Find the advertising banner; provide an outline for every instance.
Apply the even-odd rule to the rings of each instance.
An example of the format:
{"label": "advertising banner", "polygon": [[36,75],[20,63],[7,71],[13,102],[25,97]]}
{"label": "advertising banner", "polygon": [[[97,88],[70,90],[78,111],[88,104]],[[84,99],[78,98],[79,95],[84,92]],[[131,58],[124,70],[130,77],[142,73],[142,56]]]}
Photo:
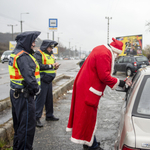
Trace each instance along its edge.
{"label": "advertising banner", "polygon": [[116,37],[116,39],[122,42],[123,42],[123,50],[121,54],[119,56],[134,55],[142,55],[142,35],[131,35],[133,36],[128,36]]}
{"label": "advertising banner", "polygon": [[16,46],[16,41],[9,41],[9,50],[14,50],[14,49]]}

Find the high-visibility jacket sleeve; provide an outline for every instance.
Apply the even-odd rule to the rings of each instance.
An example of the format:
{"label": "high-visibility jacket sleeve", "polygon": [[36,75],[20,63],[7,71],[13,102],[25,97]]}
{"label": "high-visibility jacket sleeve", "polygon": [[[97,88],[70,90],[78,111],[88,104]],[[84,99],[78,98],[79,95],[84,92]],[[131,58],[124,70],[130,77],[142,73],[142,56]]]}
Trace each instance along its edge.
{"label": "high-visibility jacket sleeve", "polygon": [[42,57],[41,53],[37,51],[38,52],[35,52],[34,56],[38,62],[40,67],[41,72],[43,70],[48,70],[53,68],[47,64],[42,64]]}
{"label": "high-visibility jacket sleeve", "polygon": [[25,54],[24,54],[17,59],[17,64],[22,76],[23,76],[24,79],[27,84],[29,91],[34,94],[38,92],[39,90],[39,86],[36,80],[35,75],[36,64],[35,63],[29,55]]}

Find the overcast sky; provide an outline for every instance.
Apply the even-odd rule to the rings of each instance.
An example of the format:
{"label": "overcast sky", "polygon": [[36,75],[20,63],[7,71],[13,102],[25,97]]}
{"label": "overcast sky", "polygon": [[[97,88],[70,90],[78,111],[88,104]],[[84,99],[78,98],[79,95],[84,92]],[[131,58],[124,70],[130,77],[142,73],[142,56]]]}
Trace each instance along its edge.
{"label": "overcast sky", "polygon": [[[69,40],[70,42],[70,47],[77,48],[81,47],[81,50],[91,51],[94,47],[103,44],[107,43],[107,27],[108,20],[104,17],[113,17],[110,21],[109,32],[109,42],[112,42],[111,38],[114,37],[143,34],[143,49],[146,45],[150,45],[150,32],[148,32],[148,28],[145,23],[150,22],[150,0],[0,0],[0,32],[6,33],[7,32],[11,32],[11,27],[7,26],[9,24],[15,25],[16,24],[19,26],[14,26],[14,32],[20,32],[20,20],[22,15],[23,25],[23,31],[35,31],[33,30],[41,31],[41,35],[39,36],[42,40],[47,38],[47,34],[49,31],[49,38],[52,39],[52,32],[48,28],[48,21],[50,18],[54,18],[58,19],[58,29],[54,35],[54,40],[59,40],[63,46],[69,47]],[[24,14],[20,15],[21,13],[25,13],[29,11],[29,14]]]}

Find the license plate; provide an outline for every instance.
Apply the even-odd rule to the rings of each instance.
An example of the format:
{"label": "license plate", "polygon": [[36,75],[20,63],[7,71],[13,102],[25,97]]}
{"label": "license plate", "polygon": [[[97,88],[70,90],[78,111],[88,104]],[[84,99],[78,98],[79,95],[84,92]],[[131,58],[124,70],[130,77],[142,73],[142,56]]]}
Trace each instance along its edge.
{"label": "license plate", "polygon": [[141,67],[146,67],[148,65],[141,65]]}

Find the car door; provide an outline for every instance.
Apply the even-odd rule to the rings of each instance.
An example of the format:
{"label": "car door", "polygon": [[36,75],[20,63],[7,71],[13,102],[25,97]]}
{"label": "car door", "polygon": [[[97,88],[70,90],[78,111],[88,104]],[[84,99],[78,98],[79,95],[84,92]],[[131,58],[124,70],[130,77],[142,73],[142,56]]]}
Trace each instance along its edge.
{"label": "car door", "polygon": [[129,62],[129,57],[124,57],[122,64],[122,71],[125,72],[126,72],[126,67]]}
{"label": "car door", "polygon": [[122,67],[123,59],[125,57],[121,57],[116,61],[115,66],[115,70],[118,71],[122,71]]}
{"label": "car door", "polygon": [[126,93],[123,104],[121,110],[121,117],[119,118],[121,118],[119,127],[118,132],[118,139],[117,143],[118,141],[118,146],[117,147],[119,147],[119,145],[120,145],[122,141],[120,140],[124,137],[122,137],[123,133],[121,132],[123,132],[123,128],[125,120],[125,117],[126,111],[128,107],[129,101],[131,100],[130,96],[131,97],[133,90],[136,84],[138,79],[139,79],[141,73],[139,70],[134,76],[132,79],[132,86],[126,89]]}

